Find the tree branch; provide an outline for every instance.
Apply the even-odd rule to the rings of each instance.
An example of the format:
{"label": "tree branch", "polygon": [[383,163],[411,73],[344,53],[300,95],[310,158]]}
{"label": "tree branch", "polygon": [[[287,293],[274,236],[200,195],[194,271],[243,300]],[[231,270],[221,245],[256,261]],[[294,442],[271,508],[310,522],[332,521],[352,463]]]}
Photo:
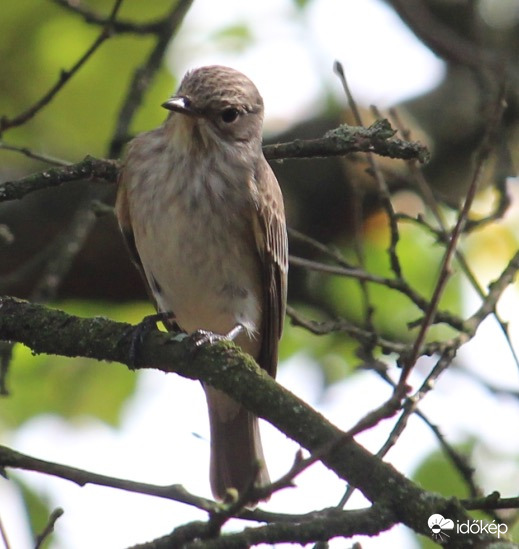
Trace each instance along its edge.
{"label": "tree branch", "polygon": [[57,82],[33,105],[23,112],[12,118],[4,116],[0,118],[0,136],[5,130],[22,125],[32,118],[43,108],[52,101],[52,100],[63,87],[79,70],[97,50],[111,35],[111,25],[115,18],[123,0],[115,0],[112,10],[102,31],[92,44],[69,70],[62,70],[59,75]]}
{"label": "tree branch", "polygon": [[109,157],[114,158],[120,156],[124,144],[129,138],[129,128],[135,113],[140,105],[152,79],[159,69],[168,46],[172,38],[180,26],[191,5],[194,0],[179,0],[174,2],[170,11],[163,19],[157,30],[157,40],[146,61],[142,67],[138,67],[135,71],[127,93],[119,113],[114,134],[112,138],[109,150]]}
{"label": "tree branch", "polygon": [[[396,514],[401,522],[420,534],[432,536],[426,522],[431,514],[439,513],[454,520],[464,521],[471,520],[457,501],[424,491],[392,467],[368,452],[301,400],[282,387],[257,366],[251,357],[241,352],[230,342],[224,342],[194,350],[192,340],[184,334],[167,334],[156,330],[144,335],[141,352],[143,363],[166,372],[174,372],[184,377],[201,380],[228,394],[252,411],[268,421],[311,452],[318,452],[324,445],[330,445],[330,452],[322,456],[323,463],[346,481],[360,490],[371,502],[380,504]],[[125,363],[129,361],[132,332],[130,325],[101,318],[90,319],[75,317],[64,312],[21,301],[14,298],[5,297],[0,299],[0,338],[24,343],[35,352],[75,357],[79,356]],[[449,547],[466,547],[468,543],[478,543],[483,547],[494,538],[486,533],[463,535],[453,532]]]}
{"label": "tree branch", "polygon": [[[343,126],[330,131],[322,139],[300,140],[273,145],[267,145],[263,148],[266,158],[270,160],[280,160],[292,158],[306,158],[345,155],[357,152],[373,151],[374,153],[395,158],[413,158],[425,161],[428,156],[427,149],[418,143],[389,138],[394,132],[383,119],[368,128]],[[29,193],[68,182],[92,178],[115,182],[117,178],[119,164],[116,160],[98,159],[87,155],[83,161],[66,166],[53,168],[27,176],[18,180],[0,183],[0,202],[22,198]]]}
{"label": "tree branch", "polygon": [[50,168],[42,172],[35,173],[14,181],[8,181],[0,184],[0,202],[5,201],[20,199],[32,192],[60,185],[66,182],[73,181],[82,181],[86,179],[98,179],[112,182],[116,182],[118,171],[118,163],[115,161],[102,159],[97,159],[87,155],[81,162],[67,166]]}
{"label": "tree branch", "polygon": [[[118,33],[149,34],[155,34],[159,32],[163,24],[163,19],[162,18],[146,23],[137,23],[127,20],[116,20],[111,23],[113,30]],[[58,5],[72,12],[81,16],[86,23],[102,26],[107,25],[108,18],[82,5],[82,3],[76,0],[52,0]]]}
{"label": "tree branch", "polygon": [[237,533],[223,534],[217,537],[209,538],[208,523],[198,521],[178,527],[172,534],[148,543],[137,545],[132,549],[169,549],[173,547],[181,547],[185,549],[226,549],[250,547],[262,543],[272,544],[285,542],[305,544],[318,541],[327,541],[336,536],[347,537],[358,535],[364,535],[373,536],[392,527],[398,519],[392,511],[379,505],[364,510],[346,511],[331,509],[312,519],[296,524],[284,524],[276,523],[253,528],[247,528]]}
{"label": "tree branch", "polygon": [[98,474],[73,467],[35,458],[0,445],[0,466],[43,473],[71,481],[80,486],[92,484],[120,489],[131,492],[149,495],[180,502],[207,511],[215,511],[217,504],[213,501],[190,494],[180,485],[160,486]]}
{"label": "tree branch", "polygon": [[394,138],[395,132],[387,120],[383,119],[377,121],[368,127],[342,125],[327,132],[322,138],[305,140],[298,139],[291,142],[264,146],[263,150],[267,160],[278,160],[292,158],[307,158],[341,156],[357,152],[372,152],[382,156],[405,159],[417,159],[421,162],[427,162],[429,158],[429,152],[424,146],[417,142],[409,142]]}

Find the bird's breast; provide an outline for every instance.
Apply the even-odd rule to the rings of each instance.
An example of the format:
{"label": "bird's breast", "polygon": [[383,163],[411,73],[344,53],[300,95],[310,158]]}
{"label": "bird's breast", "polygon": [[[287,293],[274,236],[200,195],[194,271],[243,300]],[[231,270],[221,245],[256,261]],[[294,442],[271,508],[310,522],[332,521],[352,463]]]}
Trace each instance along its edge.
{"label": "bird's breast", "polygon": [[[255,244],[252,222],[252,203],[245,182],[231,184],[216,172],[206,169],[192,169],[189,177],[187,168],[177,161],[176,168],[162,180],[152,176],[143,185],[135,185],[130,195],[130,206],[136,244],[149,283],[161,310],[174,313],[179,325],[188,332],[203,329],[225,334],[238,323],[243,324],[249,333],[252,347],[258,347],[253,341],[261,320],[261,266]],[[254,348],[244,349],[255,355]]]}

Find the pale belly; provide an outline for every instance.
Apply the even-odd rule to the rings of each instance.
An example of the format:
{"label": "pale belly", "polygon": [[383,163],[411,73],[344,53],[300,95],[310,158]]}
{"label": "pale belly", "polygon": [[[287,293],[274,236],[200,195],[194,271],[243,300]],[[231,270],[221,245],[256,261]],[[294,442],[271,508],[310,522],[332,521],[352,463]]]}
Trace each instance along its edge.
{"label": "pale belly", "polygon": [[259,348],[258,331],[261,326],[261,269],[249,220],[244,212],[231,220],[224,212],[222,217],[214,212],[195,212],[188,215],[186,209],[173,205],[154,213],[134,225],[136,244],[149,282],[160,310],[174,313],[178,325],[188,333],[201,329],[225,335],[239,323],[245,327],[246,333],[236,341],[248,354],[257,355]]}

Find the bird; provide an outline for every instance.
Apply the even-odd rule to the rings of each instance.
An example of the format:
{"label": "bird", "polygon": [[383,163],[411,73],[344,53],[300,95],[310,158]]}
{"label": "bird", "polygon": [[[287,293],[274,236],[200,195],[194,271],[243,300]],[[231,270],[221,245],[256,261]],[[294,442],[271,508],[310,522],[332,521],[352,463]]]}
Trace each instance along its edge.
{"label": "bird", "polygon": [[[167,315],[166,327],[180,329],[189,334],[198,332],[230,337],[272,377],[276,375],[278,352],[286,308],[288,260],[288,244],[283,197],[279,184],[262,151],[264,104],[258,89],[247,76],[230,67],[211,65],[186,72],[177,91],[161,105],[170,112],[161,126],[137,136],[129,143],[119,178],[115,210],[119,225],[133,260],[139,269],[158,312]],[[241,493],[253,486],[267,486],[270,481],[264,458],[257,417],[222,391],[202,382],[208,406],[210,433],[210,486],[215,499],[225,500],[232,488]]]}

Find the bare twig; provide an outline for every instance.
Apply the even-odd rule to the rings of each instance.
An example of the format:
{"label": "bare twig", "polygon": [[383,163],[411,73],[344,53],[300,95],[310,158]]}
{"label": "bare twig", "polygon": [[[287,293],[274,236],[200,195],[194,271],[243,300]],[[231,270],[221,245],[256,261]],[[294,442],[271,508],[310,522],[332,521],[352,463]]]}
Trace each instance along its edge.
{"label": "bare twig", "polygon": [[36,537],[35,544],[35,549],[40,549],[47,538],[53,533],[55,524],[56,522],[64,513],[63,509],[57,507],[50,515],[47,523],[45,527],[41,533]]}
{"label": "bare twig", "polygon": [[47,262],[39,278],[38,282],[31,293],[31,299],[38,302],[46,303],[56,298],[58,290],[62,282],[69,271],[73,261],[76,256],[82,248],[92,229],[95,224],[97,217],[92,210],[91,203],[86,207],[77,209],[68,227],[63,232],[59,234],[53,246],[54,254]]}
{"label": "bare twig", "polygon": [[0,516],[0,538],[2,541],[4,545],[4,549],[10,549],[11,547],[4,526]]}
{"label": "bare twig", "polygon": [[111,35],[111,25],[115,18],[123,0],[115,0],[112,10],[106,24],[99,35],[93,43],[69,70],[62,70],[56,83],[35,103],[25,111],[12,118],[4,116],[0,118],[0,136],[5,130],[22,125],[32,118],[48,104],[49,104],[56,95],[90,58],[97,50]]}
{"label": "bare twig", "polygon": [[220,549],[252,547],[261,544],[267,544],[271,545],[285,542],[303,545],[320,540],[325,541],[335,537],[351,537],[357,534],[370,535],[376,535],[388,529],[395,524],[395,516],[392,511],[381,505],[375,505],[370,508],[351,511],[344,511],[333,509],[326,510],[319,516],[296,525],[284,524],[271,524],[254,528],[248,528],[240,532],[223,534],[215,538],[208,537],[211,532],[207,523],[196,521],[179,527],[170,535],[142,544],[133,547],[133,549],[169,549],[173,547],[181,547],[185,549]]}
{"label": "bare twig", "polygon": [[[467,459],[454,448],[445,438],[438,427],[430,421],[428,417],[415,405],[413,413],[417,416],[427,425],[434,435],[447,456],[453,465],[463,478],[472,494],[477,494],[479,491],[474,482],[474,469],[468,464]],[[396,383],[388,376],[386,372],[379,369],[375,369],[377,374],[395,389]]]}
{"label": "bare twig", "polygon": [[[359,268],[344,267],[322,263],[290,255],[289,258],[290,265],[304,268],[308,270],[334,275],[352,278],[381,285],[400,292],[425,313],[429,307],[429,301],[422,296],[402,278],[398,279],[384,277],[370,273]],[[463,320],[447,311],[436,311],[434,321],[448,324],[458,331],[463,331],[464,327]]]}
{"label": "bare twig", "polygon": [[109,157],[114,158],[119,157],[123,146],[129,136],[129,129],[135,113],[142,102],[145,93],[161,65],[167,47],[180,26],[191,5],[194,0],[175,0],[168,15],[164,17],[158,29],[156,43],[143,66],[135,71],[126,96],[118,116],[116,125],[109,149]]}
{"label": "bare twig", "polygon": [[[432,230],[436,237],[443,242],[448,242],[449,240],[446,223],[435,197],[425,179],[422,172],[417,165],[416,160],[408,160],[407,165],[414,181],[415,181],[420,193],[437,221],[440,231],[438,232],[428,225],[421,219],[420,224]],[[480,284],[468,263],[463,253],[460,249],[456,249],[456,258],[463,272],[471,285],[476,291],[483,302],[487,296],[485,291]],[[510,203],[506,190],[506,178],[502,176],[498,185],[498,190],[500,194],[500,199],[495,209],[484,221],[485,223],[493,220],[500,219],[504,214]],[[495,310],[494,315],[498,323],[507,343],[514,361],[519,370],[519,357],[516,352],[509,335],[507,326]],[[404,126],[396,109],[391,109],[390,114],[401,134],[404,139],[409,140],[411,137],[410,131]],[[472,220],[466,219],[464,230],[467,231],[471,230]],[[477,222],[476,226],[481,226]]]}
{"label": "bare twig", "polygon": [[[324,137],[316,140],[298,140],[282,144],[265,146],[266,155],[271,159],[306,158],[314,156],[332,156],[336,154],[345,155],[361,150],[372,150],[377,154],[390,154],[402,158],[417,157],[425,150],[419,146],[399,140],[391,140],[388,148],[388,142],[373,136],[374,134],[369,132],[370,128],[351,128],[352,134],[352,141],[344,140],[338,145],[335,138]],[[68,182],[91,178],[115,182],[117,178],[119,164],[116,160],[98,159],[87,155],[84,160],[79,163],[53,168],[27,176],[18,180],[0,183],[0,202],[22,198],[29,193]],[[398,145],[394,149],[391,143]],[[275,151],[270,147],[276,147]]]}
{"label": "bare twig", "polygon": [[[402,275],[400,263],[396,250],[399,239],[399,232],[398,225],[387,184],[383,175],[373,155],[368,151],[367,159],[380,191],[383,207],[387,214],[390,231],[390,243],[388,251],[391,267],[397,278],[401,278]],[[357,124],[363,125],[361,114],[357,107],[352,94],[347,83],[343,67],[339,61],[335,61],[334,65],[334,69],[341,82]]]}
{"label": "bare twig", "polygon": [[0,446],[0,466],[8,467],[49,474],[75,483],[80,486],[91,484],[119,489],[135,493],[150,495],[179,502],[208,511],[213,510],[217,504],[208,500],[190,494],[180,485],[162,486],[132,481],[95,473],[81,469],[31,457],[4,446]]}
{"label": "bare twig", "polygon": [[300,232],[290,227],[287,227],[289,237],[306,245],[334,260],[334,262],[343,267],[349,269],[355,269],[355,267],[346,260],[339,250],[324,244],[311,237]]}
{"label": "bare twig", "polygon": [[60,159],[58,159],[52,156],[36,152],[31,149],[27,147],[21,147],[13,145],[0,141],[0,149],[19,153],[29,158],[47,163],[52,165],[59,166],[67,166],[71,163]]}
{"label": "bare twig", "polygon": [[9,396],[9,391],[7,387],[7,382],[9,367],[12,357],[12,344],[8,342],[4,341],[0,341],[0,396]]}
{"label": "bare twig", "polygon": [[[146,34],[155,34],[159,33],[163,24],[163,18],[158,19],[147,23],[137,23],[121,19],[110,22],[114,32],[121,33]],[[58,5],[68,10],[81,16],[86,23],[102,26],[106,26],[110,19],[86,7],[78,0],[52,0]]]}
{"label": "bare twig", "polygon": [[488,496],[461,500],[462,505],[468,510],[488,510],[511,509],[519,509],[519,497],[502,498],[498,492],[494,492]]}
{"label": "bare twig", "polygon": [[331,333],[337,332],[346,334],[359,341],[363,344],[367,343],[378,346],[384,354],[400,354],[409,349],[409,345],[401,342],[391,340],[384,338],[377,334],[348,322],[346,320],[316,321],[306,318],[294,308],[289,305],[287,308],[287,314],[292,321],[294,326],[300,326],[312,333],[316,335],[327,335]]}
{"label": "bare twig", "polygon": [[495,134],[500,123],[505,106],[504,99],[505,87],[503,86],[498,95],[495,107],[486,136],[479,153],[477,165],[462,208],[458,216],[456,224],[451,233],[450,239],[441,264],[439,277],[431,298],[430,304],[420,328],[410,355],[404,358],[402,372],[399,385],[403,389],[410,372],[418,358],[428,330],[433,321],[439,302],[449,278],[451,262],[455,252],[471,207],[477,191],[484,167],[492,149],[495,138]]}

